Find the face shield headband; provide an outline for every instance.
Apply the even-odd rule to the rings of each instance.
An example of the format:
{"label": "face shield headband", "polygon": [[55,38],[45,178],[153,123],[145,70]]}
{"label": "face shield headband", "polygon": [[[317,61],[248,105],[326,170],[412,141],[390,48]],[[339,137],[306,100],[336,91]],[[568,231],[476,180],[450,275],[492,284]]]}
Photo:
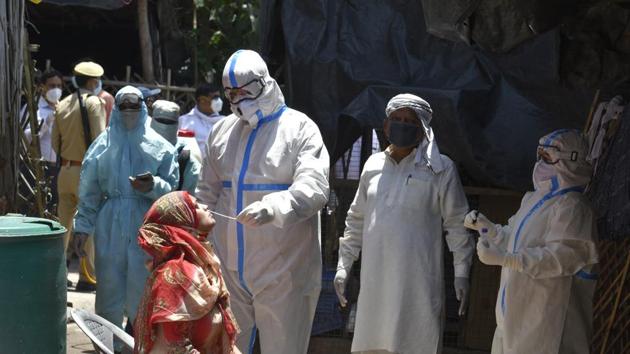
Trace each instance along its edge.
{"label": "face shield headband", "polygon": [[539,145],[537,149],[537,160],[540,161],[541,160],[548,164],[557,164],[560,160],[577,161],[579,156],[578,151],[565,152],[561,151],[558,147],[551,145]]}

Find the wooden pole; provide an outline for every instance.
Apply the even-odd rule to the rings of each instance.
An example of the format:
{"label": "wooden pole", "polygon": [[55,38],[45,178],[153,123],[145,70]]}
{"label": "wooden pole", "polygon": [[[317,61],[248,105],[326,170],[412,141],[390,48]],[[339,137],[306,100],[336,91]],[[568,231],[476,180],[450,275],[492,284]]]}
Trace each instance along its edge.
{"label": "wooden pole", "polygon": [[145,81],[152,82],[154,81],[154,73],[152,53],[153,53],[152,43],[150,33],[148,17],[148,0],[138,0],[138,26],[140,42],[140,47],[143,70],[143,77]]}
{"label": "wooden pole", "polygon": [[166,98],[168,100],[170,100],[171,84],[171,71],[170,67],[167,71],[167,81]]}
{"label": "wooden pole", "polygon": [[25,31],[24,26],[24,9],[26,5],[24,1],[0,1],[0,75],[1,79],[0,84],[0,214],[17,211],[16,200],[18,194],[17,187],[19,176],[19,146],[20,140],[18,135],[20,130],[19,120],[20,114],[20,99],[22,87],[24,51],[19,47],[23,45]]}
{"label": "wooden pole", "polygon": [[596,92],[591,105],[590,109],[584,129],[584,133],[588,132],[592,123],[593,115],[597,105],[599,98],[600,93],[600,89],[599,88]]}
{"label": "wooden pole", "polygon": [[193,83],[196,88],[198,81],[198,42],[197,27],[198,29],[197,22],[197,5],[193,3],[193,46],[192,51],[193,73]]}
{"label": "wooden pole", "polygon": [[32,140],[29,149],[29,154],[32,161],[34,161],[35,183],[34,189],[35,193],[35,204],[40,217],[44,217],[45,208],[44,195],[42,187],[45,183],[41,156],[39,134],[39,126],[35,106],[35,98],[33,94],[35,90],[33,86],[32,67],[32,63],[29,48],[29,43],[28,34],[24,33],[24,43],[23,47],[24,53],[24,88],[23,92],[26,97]]}

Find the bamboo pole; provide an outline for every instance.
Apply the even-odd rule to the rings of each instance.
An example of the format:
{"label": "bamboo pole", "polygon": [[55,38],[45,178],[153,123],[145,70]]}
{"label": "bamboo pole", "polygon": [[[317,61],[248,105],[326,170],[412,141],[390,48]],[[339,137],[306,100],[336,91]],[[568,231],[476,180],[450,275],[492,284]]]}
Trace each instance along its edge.
{"label": "bamboo pole", "polygon": [[40,147],[39,132],[39,124],[37,120],[37,116],[35,106],[35,102],[32,72],[32,62],[29,49],[29,44],[28,33],[24,33],[23,53],[24,57],[24,88],[23,92],[26,97],[27,104],[27,108],[29,112],[29,120],[32,134],[31,135],[32,138],[29,153],[32,161],[34,161],[35,182],[35,204],[40,217],[44,217],[45,206],[44,199],[44,194],[42,190],[42,183],[44,179]]}
{"label": "bamboo pole", "polygon": [[593,115],[596,108],[600,93],[600,89],[599,88],[596,92],[591,105],[588,116],[587,115],[587,120],[584,127],[584,133],[587,133],[590,128],[590,126],[592,123]]}
{"label": "bamboo pole", "polygon": [[164,91],[168,90],[172,92],[189,93],[195,93],[195,88],[188,87],[174,86],[169,86],[160,84],[156,84],[136,82],[125,81],[109,80],[103,80],[104,85],[116,86],[120,86],[120,87],[128,85],[137,86],[143,86],[149,88],[159,88]]}
{"label": "bamboo pole", "polygon": [[193,31],[193,45],[192,52],[193,74],[193,83],[196,87],[198,83],[198,41],[197,10],[197,5],[193,3],[193,25],[192,23]]}

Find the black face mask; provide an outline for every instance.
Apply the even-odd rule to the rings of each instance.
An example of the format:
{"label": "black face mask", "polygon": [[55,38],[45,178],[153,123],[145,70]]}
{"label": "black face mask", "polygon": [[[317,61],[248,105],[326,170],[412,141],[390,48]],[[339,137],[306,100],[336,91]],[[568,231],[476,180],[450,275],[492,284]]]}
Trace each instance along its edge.
{"label": "black face mask", "polygon": [[416,125],[395,121],[389,121],[389,141],[394,145],[398,147],[405,148],[415,146],[420,140],[421,136],[421,127]]}

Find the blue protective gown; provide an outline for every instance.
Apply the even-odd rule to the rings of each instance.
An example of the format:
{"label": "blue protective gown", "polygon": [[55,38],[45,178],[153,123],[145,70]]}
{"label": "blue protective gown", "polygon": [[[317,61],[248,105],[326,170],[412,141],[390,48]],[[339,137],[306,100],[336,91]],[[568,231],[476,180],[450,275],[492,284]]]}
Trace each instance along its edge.
{"label": "blue protective gown", "polygon": [[[84,158],[80,178],[78,210],[74,220],[74,232],[83,232],[95,236],[95,262],[98,284],[96,294],[96,313],[121,327],[125,313],[131,319],[135,318],[137,308],[141,299],[146,279],[149,274],[144,264],[149,257],[137,244],[137,235],[145,214],[156,199],[176,188],[179,175],[177,166],[175,148],[155,131],[145,127],[147,116],[147,107],[143,102],[139,120],[135,128],[129,131],[124,128],[117,106],[112,110],[110,125],[91,145]],[[132,188],[128,177],[148,172],[154,176],[154,188],[145,194]],[[120,90],[117,95],[136,89],[128,86]]]}

